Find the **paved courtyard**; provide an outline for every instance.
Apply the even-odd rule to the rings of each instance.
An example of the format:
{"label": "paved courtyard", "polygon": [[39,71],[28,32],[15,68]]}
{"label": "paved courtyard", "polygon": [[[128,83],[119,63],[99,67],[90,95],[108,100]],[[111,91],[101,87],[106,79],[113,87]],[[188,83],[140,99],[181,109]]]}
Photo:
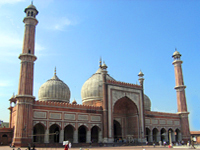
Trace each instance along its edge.
{"label": "paved courtyard", "polygon": [[[82,150],[160,150],[160,149],[162,150],[169,149],[168,147],[164,147],[156,146],[157,147],[149,146],[121,146],[119,147],[94,147],[82,148]],[[36,150],[64,150],[64,146],[63,148],[36,148]],[[176,146],[174,147],[173,148],[173,149],[178,150],[191,149],[191,147],[181,146]],[[8,146],[2,146],[1,145],[0,150],[13,150],[13,148],[11,148]],[[80,148],[71,148],[68,150],[80,150]],[[200,146],[196,146],[196,149],[200,149]],[[27,150],[27,148],[21,148],[21,150]],[[14,148],[14,150],[17,150],[17,148]]]}

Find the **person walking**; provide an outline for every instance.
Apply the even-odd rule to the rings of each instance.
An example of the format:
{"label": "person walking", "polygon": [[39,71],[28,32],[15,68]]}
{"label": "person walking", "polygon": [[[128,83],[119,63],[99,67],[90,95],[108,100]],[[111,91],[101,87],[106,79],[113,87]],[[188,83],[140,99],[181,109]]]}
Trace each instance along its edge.
{"label": "person walking", "polygon": [[192,148],[196,149],[194,145],[194,141],[192,140],[191,142]]}
{"label": "person walking", "polygon": [[69,146],[69,142],[67,140],[65,147],[65,149],[63,150],[68,150]]}

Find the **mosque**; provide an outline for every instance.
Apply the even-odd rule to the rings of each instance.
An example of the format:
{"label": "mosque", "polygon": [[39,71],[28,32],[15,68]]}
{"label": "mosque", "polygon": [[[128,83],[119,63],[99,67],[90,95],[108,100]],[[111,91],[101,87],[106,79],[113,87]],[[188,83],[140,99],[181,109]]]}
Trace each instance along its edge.
{"label": "mosque", "polygon": [[38,100],[36,100],[33,94],[34,61],[38,58],[34,55],[35,51],[35,29],[38,22],[36,18],[38,11],[32,3],[24,11],[26,15],[23,20],[25,27],[22,52],[19,56],[21,63],[19,82],[18,94],[10,99],[10,117],[9,128],[0,130],[0,140],[4,139],[6,142],[11,143],[16,146],[27,146],[29,142],[41,146],[50,146],[62,143],[67,140],[73,143],[111,143],[123,141],[130,142],[137,142],[139,143],[148,141],[149,143],[163,141],[170,142],[168,143],[182,141],[186,142],[190,140],[190,131],[189,127],[187,106],[185,94],[185,90],[186,86],[184,85],[181,64],[182,64],[181,55],[177,50],[172,55],[175,74],[175,88],[177,95],[177,101],[178,113],[173,113],[157,112],[151,111],[151,102],[147,95],[144,94],[143,81],[144,83],[144,74],[140,71],[138,75],[139,84],[135,84],[120,82],[110,76],[107,70],[107,65],[101,61],[97,70],[83,85],[81,90],[82,104],[78,104],[75,100],[70,103],[70,89],[57,75],[55,70],[53,77],[41,85],[38,94]]}

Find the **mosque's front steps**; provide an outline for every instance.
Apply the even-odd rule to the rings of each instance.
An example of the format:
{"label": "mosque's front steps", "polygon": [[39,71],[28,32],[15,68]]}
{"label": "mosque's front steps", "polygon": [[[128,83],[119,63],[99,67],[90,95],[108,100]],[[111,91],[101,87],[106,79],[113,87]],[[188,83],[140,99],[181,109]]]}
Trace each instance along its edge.
{"label": "mosque's front steps", "polygon": [[[117,143],[72,143],[72,147],[82,147],[80,148],[84,147],[82,148],[87,147],[113,147],[117,146],[115,147],[120,146],[136,146],[145,145],[141,143],[127,143],[119,142]],[[58,147],[56,148],[60,147],[64,147],[65,146],[61,143],[47,143],[49,144],[45,143],[42,144],[38,143],[34,143],[35,147]],[[31,146],[33,145],[32,143]]]}

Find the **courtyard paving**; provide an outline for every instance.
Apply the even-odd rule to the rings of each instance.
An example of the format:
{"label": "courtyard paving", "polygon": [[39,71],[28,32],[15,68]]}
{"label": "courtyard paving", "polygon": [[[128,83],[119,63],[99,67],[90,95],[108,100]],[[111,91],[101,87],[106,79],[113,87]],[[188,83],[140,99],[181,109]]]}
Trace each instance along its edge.
{"label": "courtyard paving", "polygon": [[[119,147],[95,147],[81,148],[81,150],[161,150],[159,149],[163,150],[168,149],[170,148],[166,147],[161,146],[163,147],[157,146],[156,147],[150,146],[121,146]],[[192,149],[191,147],[183,146],[174,146],[173,149],[177,150],[181,150]],[[64,146],[63,148],[37,148],[36,146],[36,150],[64,150]],[[18,148],[11,148],[8,146],[0,146],[0,150],[17,150]],[[69,148],[69,150],[80,150],[80,148]],[[196,149],[200,149],[200,145],[196,145]],[[20,148],[22,150],[27,150],[27,148]]]}

